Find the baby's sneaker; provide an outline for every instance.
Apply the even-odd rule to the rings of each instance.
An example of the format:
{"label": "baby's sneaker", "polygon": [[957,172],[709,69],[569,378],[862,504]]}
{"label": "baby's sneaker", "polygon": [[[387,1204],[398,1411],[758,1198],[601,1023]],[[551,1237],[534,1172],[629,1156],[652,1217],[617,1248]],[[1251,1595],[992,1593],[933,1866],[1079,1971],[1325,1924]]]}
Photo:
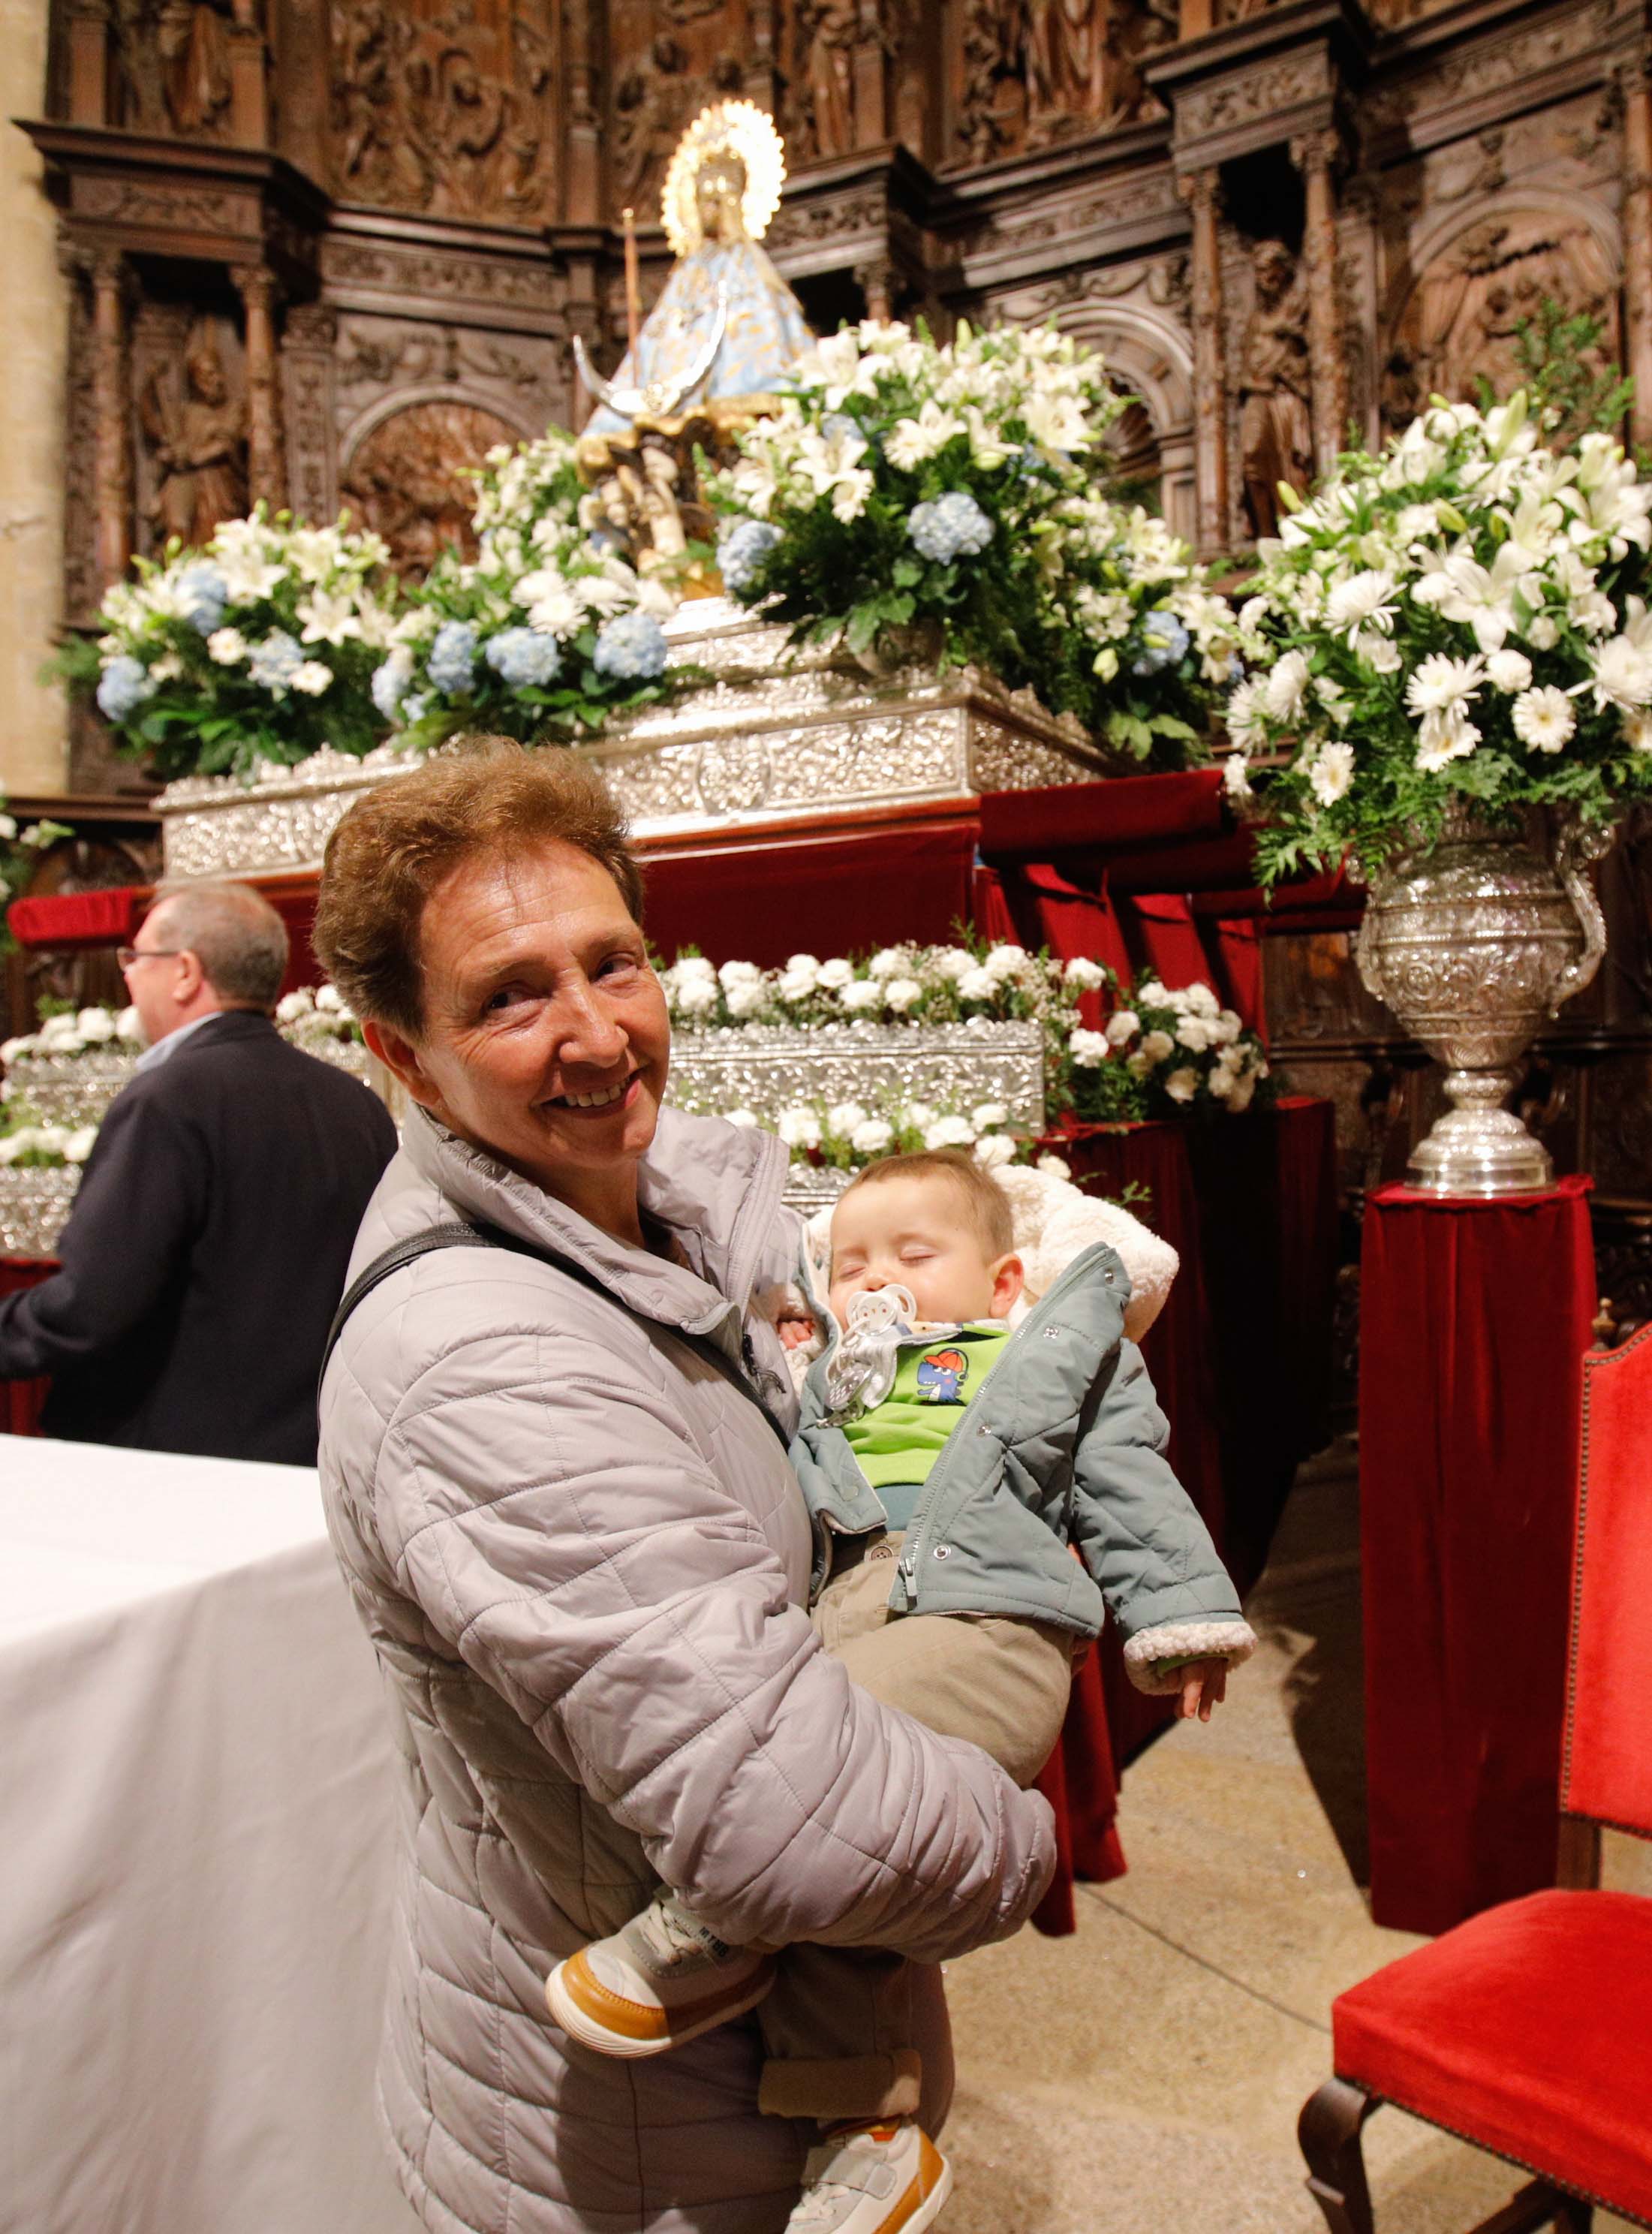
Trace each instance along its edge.
{"label": "baby's sneaker", "polygon": [[953,2185],[951,2166],[915,2121],[900,2120],[835,2129],[807,2155],[803,2192],[787,2223],[787,2234],[918,2234],[936,2224]]}
{"label": "baby's sneaker", "polygon": [[730,1947],[666,1892],[614,1935],[592,1943],[558,1965],[547,1980],[546,1996],[552,2015],[571,2036],[599,2053],[623,2058],[645,2058],[676,2047],[751,2009],[768,1991],[774,1976],[774,1958]]}

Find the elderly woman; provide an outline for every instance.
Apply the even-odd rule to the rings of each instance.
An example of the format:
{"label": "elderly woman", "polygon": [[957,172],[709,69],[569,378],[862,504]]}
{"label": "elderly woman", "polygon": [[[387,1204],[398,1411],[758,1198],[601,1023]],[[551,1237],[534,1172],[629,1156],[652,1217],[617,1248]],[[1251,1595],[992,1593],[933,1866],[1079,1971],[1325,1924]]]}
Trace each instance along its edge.
{"label": "elderly woman", "polygon": [[[403,1855],[382,2094],[406,2192],[441,2234],[779,2233],[793,2208],[813,2127],[758,2112],[763,2050],[749,2016],[650,2061],[611,2062],[572,2044],[547,2017],[543,1981],[555,1962],[635,1915],[663,1878],[715,1932],[742,1946],[813,1942],[934,1964],[1015,1930],[1040,1895],[1053,1861],[1048,1811],[980,1753],[880,1706],[819,1648],[806,1612],[811,1532],[783,1440],[796,1418],[779,1339],[753,1300],[790,1272],[797,1232],[781,1201],[786,1153],[771,1136],[664,1109],[669,1025],[641,931],[641,880],[611,800],[573,756],[479,741],[366,796],[329,845],[316,948],[413,1101],[402,1147],[367,1212],[352,1272],[375,1271],[345,1319],[322,1388],[322,1472],[335,1542],[388,1677],[402,1760]],[[937,1972],[917,1974],[925,2123],[944,2116],[951,2067]]]}

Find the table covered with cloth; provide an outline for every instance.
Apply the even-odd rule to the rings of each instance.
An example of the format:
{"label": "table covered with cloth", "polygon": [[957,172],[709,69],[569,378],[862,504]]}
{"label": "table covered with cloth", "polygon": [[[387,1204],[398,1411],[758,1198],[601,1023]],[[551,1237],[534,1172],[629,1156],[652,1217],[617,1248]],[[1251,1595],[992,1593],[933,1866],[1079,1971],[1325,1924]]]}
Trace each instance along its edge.
{"label": "table covered with cloth", "polygon": [[0,1451],[0,2234],[417,2234],[390,2171],[373,2100],[393,1861],[390,1747],[372,1651],[340,1583],[313,1471],[12,1438]]}
{"label": "table covered with cloth", "polygon": [[[1119,1199],[1132,1186],[1146,1191],[1136,1212],[1179,1252],[1181,1266],[1164,1310],[1141,1346],[1172,1434],[1168,1455],[1243,1595],[1257,1580],[1297,1465],[1325,1440],[1330,1391],[1338,1214],[1333,1105],[1328,1101],[1287,1096],[1270,1109],[1114,1127],[1080,1127],[1049,1140],[1087,1190]],[[1079,1676],[1058,1754],[1040,1784],[1056,1810],[1061,1862],[1035,1922],[1052,1934],[1073,1929],[1072,1879],[1106,1882],[1126,1867],[1116,1826],[1118,1771],[1172,1718],[1174,1702],[1142,1696],[1126,1679],[1120,1641],[1107,1630]]]}

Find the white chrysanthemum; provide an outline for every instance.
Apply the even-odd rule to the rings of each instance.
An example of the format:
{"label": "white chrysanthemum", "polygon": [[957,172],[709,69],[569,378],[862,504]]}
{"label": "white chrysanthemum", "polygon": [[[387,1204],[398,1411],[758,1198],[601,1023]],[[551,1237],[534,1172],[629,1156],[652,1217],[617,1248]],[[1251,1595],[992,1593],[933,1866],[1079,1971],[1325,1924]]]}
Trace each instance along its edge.
{"label": "white chrysanthemum", "polygon": [[1068,1055],[1075,1068],[1087,1070],[1098,1068],[1109,1057],[1110,1043],[1107,1035],[1080,1028],[1071,1034],[1068,1042]]}
{"label": "white chrysanthemum", "polygon": [[1293,719],[1300,710],[1309,678],[1309,663],[1307,655],[1298,650],[1285,653],[1261,682],[1261,703],[1270,719],[1282,722]]}
{"label": "white chrysanthemum", "polygon": [[313,996],[309,989],[298,989],[284,996],[278,1002],[274,1013],[278,1024],[290,1024],[311,1013],[315,1006]]}
{"label": "white chrysanthemum", "polygon": [[1182,1067],[1168,1074],[1162,1082],[1166,1092],[1170,1098],[1179,1103],[1192,1102],[1197,1093],[1199,1081],[1198,1071],[1190,1067]]}
{"label": "white chrysanthemum", "polygon": [[1319,751],[1309,772],[1309,785],[1316,799],[1324,806],[1332,806],[1345,796],[1352,787],[1355,764],[1355,746],[1342,740],[1325,744]]}
{"label": "white chrysanthemum", "polygon": [[854,975],[853,965],[845,957],[832,957],[819,966],[818,977],[820,986],[827,991],[839,991],[849,983]]}
{"label": "white chrysanthemum", "polygon": [[1056,1179],[1069,1180],[1073,1175],[1071,1166],[1064,1159],[1053,1152],[1044,1151],[1035,1159],[1035,1169]]}
{"label": "white chrysanthemum", "polygon": [[883,987],[883,996],[885,1005],[898,1015],[906,1014],[923,996],[924,989],[919,980],[911,977],[898,977],[885,981]]}
{"label": "white chrysanthemum", "polygon": [[1392,630],[1398,609],[1394,601],[1395,586],[1393,576],[1386,571],[1368,568],[1332,586],[1328,593],[1325,617],[1329,628],[1349,630],[1349,638],[1363,626],[1385,635]]}
{"label": "white chrysanthemum", "polygon": [[1576,711],[1567,694],[1554,685],[1527,690],[1517,698],[1512,712],[1512,724],[1518,736],[1532,749],[1546,753],[1559,753],[1576,730]]}
{"label": "white chrysanthemum", "polygon": [[1459,702],[1425,712],[1419,728],[1419,743],[1414,764],[1421,772],[1436,773],[1453,760],[1472,753],[1482,734]]}
{"label": "white chrysanthemum", "polygon": [[1107,972],[1100,963],[1088,957],[1074,957],[1065,963],[1062,972],[1063,982],[1068,986],[1081,992],[1098,990],[1107,983]]}
{"label": "white chrysanthemum", "polygon": [[862,1104],[853,1101],[847,1101],[831,1106],[826,1114],[827,1127],[833,1133],[846,1137],[866,1121],[870,1114]]}
{"label": "white chrysanthemum", "polygon": [[967,1147],[974,1146],[976,1138],[976,1130],[968,1119],[956,1114],[938,1117],[924,1128],[923,1136],[924,1147],[931,1151],[952,1146]]}
{"label": "white chrysanthemum", "polygon": [[987,1132],[1005,1125],[1009,1120],[1009,1113],[1005,1105],[996,1101],[984,1101],[974,1107],[970,1114],[973,1124],[978,1132]]}
{"label": "white chrysanthemum", "polygon": [[732,960],[722,965],[716,972],[720,981],[726,990],[739,984],[748,984],[758,982],[763,975],[758,966],[747,960]]}
{"label": "white chrysanthemum", "polygon": [[1242,801],[1250,799],[1254,794],[1249,774],[1250,764],[1248,758],[1240,752],[1228,754],[1223,763],[1223,789],[1231,799]]}
{"label": "white chrysanthemum", "polygon": [[865,1118],[849,1134],[850,1146],[858,1153],[869,1156],[883,1153],[892,1146],[895,1137],[894,1127],[882,1118]]}
{"label": "white chrysanthemum", "polygon": [[1166,1059],[1174,1052],[1175,1042],[1170,1034],[1161,1029],[1155,1029],[1146,1034],[1141,1040],[1139,1055],[1151,1068]]}
{"label": "white chrysanthemum", "polygon": [[1106,1037],[1112,1047],[1116,1048],[1123,1046],[1140,1030],[1140,1018],[1133,1009],[1119,1009],[1108,1019],[1106,1028]]}
{"label": "white chrysanthemum", "polygon": [[211,632],[205,642],[209,658],[217,664],[232,665],[243,662],[247,655],[247,640],[240,630],[226,625]]}
{"label": "white chrysanthemum", "polygon": [[719,992],[715,978],[689,977],[679,979],[671,997],[671,1004],[677,1012],[690,1019],[710,1014],[718,1006]]}
{"label": "white chrysanthemum", "polygon": [[1628,712],[1652,702],[1652,652],[1640,647],[1627,632],[1603,643],[1596,656],[1593,677],[1595,702],[1599,708],[1613,705]]}
{"label": "white chrysanthemum", "polygon": [[1652,712],[1642,710],[1625,715],[1623,722],[1623,731],[1626,741],[1633,750],[1639,752],[1652,752]]}
{"label": "white chrysanthemum", "polygon": [[976,1160],[988,1169],[1001,1167],[1013,1162],[1015,1153],[1015,1143],[1011,1137],[996,1132],[976,1140],[974,1150]]}
{"label": "white chrysanthemum", "polygon": [[726,988],[724,996],[729,1016],[736,1021],[745,1021],[759,1015],[767,1004],[768,996],[767,990],[761,979],[756,982],[741,981]]}
{"label": "white chrysanthemum", "polygon": [[822,1129],[819,1118],[813,1110],[804,1107],[795,1107],[782,1112],[774,1127],[779,1136],[788,1147],[808,1149],[819,1147],[822,1137]]}
{"label": "white chrysanthemum", "polygon": [[907,957],[899,948],[885,948],[874,954],[866,965],[868,973],[873,979],[879,980],[892,978],[906,973],[908,968]]}
{"label": "white chrysanthemum", "polygon": [[972,966],[970,970],[960,977],[956,983],[960,999],[974,1002],[990,1002],[996,999],[999,992],[999,981],[984,966]]}
{"label": "white chrysanthemum", "polygon": [[1531,686],[1532,672],[1530,660],[1523,654],[1512,649],[1504,649],[1492,653],[1486,661],[1486,675],[1492,686],[1504,693],[1513,694],[1527,690]]}
{"label": "white chrysanthemum", "polygon": [[1406,688],[1406,702],[1414,713],[1423,714],[1444,710],[1472,699],[1485,677],[1485,660],[1479,656],[1459,660],[1441,652],[1426,656],[1409,677]]}
{"label": "white chrysanthemum", "polygon": [[876,982],[869,979],[859,979],[846,984],[839,990],[838,996],[842,1008],[852,1014],[861,1014],[882,1006],[883,990]]}
{"label": "white chrysanthemum", "polygon": [[725,1114],[727,1122],[742,1129],[751,1129],[761,1128],[761,1120],[756,1113],[742,1107],[728,1111]]}

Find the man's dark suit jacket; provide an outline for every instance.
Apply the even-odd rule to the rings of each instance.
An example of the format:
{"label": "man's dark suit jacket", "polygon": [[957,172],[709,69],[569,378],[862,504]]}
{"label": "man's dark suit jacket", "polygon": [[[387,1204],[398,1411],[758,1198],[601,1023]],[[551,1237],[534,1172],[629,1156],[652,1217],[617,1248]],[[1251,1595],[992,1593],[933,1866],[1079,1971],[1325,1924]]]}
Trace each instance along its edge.
{"label": "man's dark suit jacket", "polygon": [[62,1271],[36,1287],[0,1301],[0,1377],[53,1376],[42,1432],[71,1440],[304,1465],[317,1458],[316,1386],[324,1342],[362,1213],[397,1141],[384,1105],[355,1078],[289,1046],[263,1015],[227,1011],[206,1020],[168,1059],[133,1080],[107,1112],[59,1244]]}

